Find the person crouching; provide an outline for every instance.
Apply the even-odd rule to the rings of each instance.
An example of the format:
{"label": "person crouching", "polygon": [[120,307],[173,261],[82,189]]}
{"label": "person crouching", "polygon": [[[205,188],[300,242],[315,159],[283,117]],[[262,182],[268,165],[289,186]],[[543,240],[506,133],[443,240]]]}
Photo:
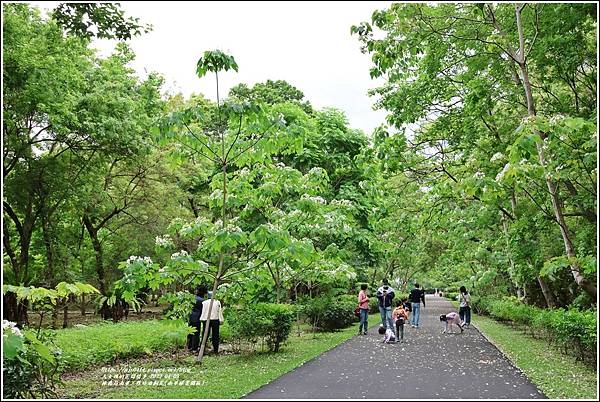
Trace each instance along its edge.
{"label": "person crouching", "polygon": [[391,326],[385,327],[381,324],[378,331],[380,335],[384,335],[384,337],[382,341],[384,343],[395,343],[396,341],[396,336],[395,336],[393,328],[389,328]]}
{"label": "person crouching", "polygon": [[452,330],[452,325],[457,325],[460,330],[461,334],[464,331],[463,328],[461,320],[459,314],[455,312],[451,312],[449,313],[440,315],[440,321],[445,323],[445,327],[442,333],[447,333],[449,329]]}

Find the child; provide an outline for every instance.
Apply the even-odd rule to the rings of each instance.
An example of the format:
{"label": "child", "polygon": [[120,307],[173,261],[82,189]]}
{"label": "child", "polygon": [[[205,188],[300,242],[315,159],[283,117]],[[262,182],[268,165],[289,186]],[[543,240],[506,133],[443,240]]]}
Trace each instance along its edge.
{"label": "child", "polygon": [[379,334],[384,335],[384,337],[382,341],[384,343],[394,343],[396,342],[396,338],[394,332],[391,328],[387,327],[387,328],[382,325],[384,324],[380,324],[379,331],[378,329]]}
{"label": "child", "polygon": [[392,317],[395,323],[396,333],[396,337],[402,344],[404,333],[404,325],[408,318],[408,310],[407,312],[405,306],[402,301],[398,301],[397,306],[392,313]]}
{"label": "child", "polygon": [[449,328],[452,329],[452,325],[454,324],[458,326],[462,334],[463,330],[464,332],[462,325],[459,314],[455,312],[450,312],[450,313],[444,315],[444,314],[440,315],[440,321],[445,323],[445,328],[443,332],[441,333],[447,333]]}

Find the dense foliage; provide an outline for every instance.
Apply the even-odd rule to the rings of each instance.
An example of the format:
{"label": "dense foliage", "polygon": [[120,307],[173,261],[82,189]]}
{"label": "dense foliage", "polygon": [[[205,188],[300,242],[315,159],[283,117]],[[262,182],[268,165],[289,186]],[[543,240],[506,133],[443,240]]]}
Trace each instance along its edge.
{"label": "dense foliage", "polygon": [[[224,338],[262,339],[276,352],[290,333],[293,301],[316,329],[334,330],[353,324],[358,284],[368,283],[370,294],[387,277],[399,295],[406,294],[414,281],[450,292],[465,284],[474,296],[475,309],[540,330],[562,345],[573,343],[586,356],[595,342],[597,261],[597,26],[595,5],[579,3],[516,4],[400,3],[373,13],[371,20],[350,28],[373,61],[371,76],[383,79],[383,86],[372,90],[377,107],[388,111],[387,122],[370,134],[351,128],[344,113],[334,108],[315,109],[301,90],[282,80],[237,85],[214,103],[201,95],[162,94],[162,78],[153,72],[140,79],[129,66],[136,55],[121,41],[110,56],[101,59],[90,46],[91,37],[127,39],[149,29],[134,18],[125,18],[116,4],[60,5],[48,19],[26,3],[3,4],[3,179],[4,316],[21,326],[36,324],[39,335],[44,315],[51,315],[56,329],[61,308],[67,328],[68,307],[78,304],[84,314],[92,296],[102,317],[116,321],[158,299],[168,319],[186,319],[194,301],[190,291],[200,284],[210,284],[214,297],[233,309],[223,329]],[[233,56],[215,49],[199,55],[196,69],[199,79],[215,79],[218,91],[220,72],[240,69]],[[174,329],[155,345],[133,342],[130,350],[111,343],[94,363],[178,345],[185,330]],[[71,368],[81,357],[77,356],[66,358]]]}

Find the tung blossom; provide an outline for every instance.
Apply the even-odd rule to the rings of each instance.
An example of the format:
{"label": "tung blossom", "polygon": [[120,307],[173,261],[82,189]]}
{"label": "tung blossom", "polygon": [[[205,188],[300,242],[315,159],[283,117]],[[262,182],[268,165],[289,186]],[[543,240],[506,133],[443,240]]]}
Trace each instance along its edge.
{"label": "tung blossom", "polygon": [[16,323],[7,320],[3,320],[2,324],[2,328],[3,336],[7,336],[7,331],[10,331],[15,335],[19,337],[23,337],[23,335],[20,330],[16,325]]}
{"label": "tung blossom", "polygon": [[490,161],[493,162],[500,160],[504,158],[504,156],[501,152],[497,152],[491,157]]}

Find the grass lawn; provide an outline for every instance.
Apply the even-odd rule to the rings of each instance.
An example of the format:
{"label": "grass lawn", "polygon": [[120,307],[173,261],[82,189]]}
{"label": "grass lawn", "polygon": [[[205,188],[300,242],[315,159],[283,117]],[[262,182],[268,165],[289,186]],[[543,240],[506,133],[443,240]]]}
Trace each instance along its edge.
{"label": "grass lawn", "polygon": [[[358,323],[351,327],[335,333],[316,333],[302,332],[299,337],[294,328],[287,342],[278,353],[252,353],[212,355],[205,356],[202,366],[194,365],[194,357],[188,357],[178,360],[167,354],[157,354],[153,357],[130,359],[126,363],[109,366],[117,369],[130,368],[150,368],[155,369],[182,368],[190,372],[178,373],[177,381],[193,380],[198,381],[198,385],[148,386],[137,385],[119,386],[102,385],[103,377],[106,373],[98,366],[84,372],[63,375],[64,385],[59,391],[59,398],[124,398],[147,399],[174,398],[197,399],[239,398],[330,349],[349,339],[357,333]],[[378,314],[370,316],[370,323],[378,322]]]}
{"label": "grass lawn", "polygon": [[594,368],[577,361],[574,357],[563,355],[554,347],[543,340],[536,339],[506,325],[499,323],[491,318],[473,315],[473,324],[520,369],[524,372],[527,376],[549,399],[597,399],[597,372]]}

